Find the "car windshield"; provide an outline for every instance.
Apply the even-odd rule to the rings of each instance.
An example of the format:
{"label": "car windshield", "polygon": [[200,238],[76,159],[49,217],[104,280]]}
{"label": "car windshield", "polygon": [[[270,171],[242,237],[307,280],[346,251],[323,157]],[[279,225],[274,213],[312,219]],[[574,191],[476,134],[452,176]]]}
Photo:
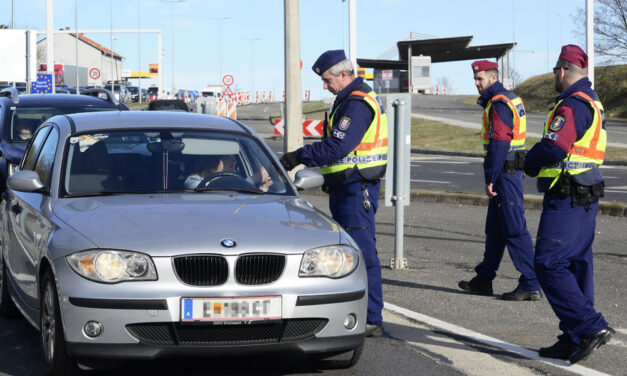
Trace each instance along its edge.
{"label": "car windshield", "polygon": [[158,88],[156,87],[151,87],[147,89],[147,92],[151,94],[157,94],[158,92]]}
{"label": "car windshield", "polygon": [[9,135],[11,142],[28,142],[31,138],[38,126],[53,116],[73,113],[107,111],[119,111],[119,109],[111,106],[106,107],[90,105],[84,105],[80,106],[44,107],[16,107],[11,116],[10,130]]}
{"label": "car windshield", "polygon": [[271,157],[258,141],[247,135],[213,131],[169,129],[142,130],[119,130],[108,132],[88,133],[70,137],[64,177],[62,181],[62,195],[68,197],[133,193],[192,192],[241,192],[253,194],[294,194],[282,172],[276,168]]}
{"label": "car windshield", "polygon": [[148,110],[165,111],[173,111],[177,110],[182,111],[188,111],[188,106],[184,101],[180,100],[173,100],[169,101],[154,101],[149,104]]}
{"label": "car windshield", "polygon": [[133,94],[137,94],[138,92],[138,87],[127,87],[128,91]]}

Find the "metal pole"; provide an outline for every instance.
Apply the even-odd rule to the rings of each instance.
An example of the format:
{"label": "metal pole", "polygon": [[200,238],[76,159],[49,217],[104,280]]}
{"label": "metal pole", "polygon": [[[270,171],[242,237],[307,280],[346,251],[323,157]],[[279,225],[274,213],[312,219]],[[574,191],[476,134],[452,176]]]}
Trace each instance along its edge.
{"label": "metal pole", "polygon": [[549,50],[549,2],[550,1],[546,0],[546,47],[547,51],[546,64],[546,71],[548,72],[550,71]]}
{"label": "metal pole", "polygon": [[[301,87],[300,62],[299,5],[298,0],[284,0],[285,34],[285,78],[286,100],[286,114],[284,124],[284,152],[294,151],[303,145],[302,116]],[[290,175],[293,179],[296,171],[293,169]]]}
{"label": "metal pole", "polygon": [[76,36],[75,43],[75,58],[76,80],[76,95],[80,95],[79,84],[79,70],[78,55],[79,57],[78,48],[79,35],[78,26],[78,0],[75,0],[75,38]]}
{"label": "metal pole", "polygon": [[[410,30],[409,35],[409,40],[410,42],[408,46],[408,67],[407,71],[408,77],[408,91],[410,95],[413,94],[412,69],[412,56],[413,54],[411,42],[412,38],[412,34]],[[402,92],[402,81],[400,75],[400,70],[399,72],[399,92]]]}
{"label": "metal pole", "polygon": [[141,0],[138,0],[138,68],[139,78],[138,83],[138,100],[140,104],[142,103],[141,76],[142,76],[141,65]]}
{"label": "metal pole", "polygon": [[356,41],[356,7],[355,0],[349,0],[349,53],[350,59],[355,69],[357,68]]}
{"label": "metal pole", "polygon": [[162,94],[164,89],[163,84],[163,66],[162,68],[163,58],[162,38],[162,34],[160,31],[158,34],[158,84],[159,86],[158,99],[162,99],[163,95]]}
{"label": "metal pole", "polygon": [[594,0],[586,0],[586,47],[588,58],[588,77],[592,84],[592,88],[594,88],[594,26]]}
{"label": "metal pole", "polygon": [[113,75],[114,73],[114,67],[113,46],[113,3],[112,5],[113,0],[111,0],[110,3],[110,15],[111,19],[110,24],[110,31],[111,53],[111,76],[110,74],[111,80],[111,92],[114,93],[114,79]]}
{"label": "metal pole", "polygon": [[46,33],[47,43],[47,55],[46,59],[47,63],[47,73],[52,75],[52,93],[55,94],[55,84],[56,80],[54,68],[54,32],[53,19],[54,21],[53,11],[54,7],[53,0],[46,0],[46,7],[47,29]]}
{"label": "metal pole", "polygon": [[11,5],[11,29],[14,29],[14,0],[12,0]]}
{"label": "metal pole", "polygon": [[25,35],[26,33],[26,86],[27,94],[31,94],[31,71],[30,67],[31,55],[30,51],[31,47],[31,31],[27,29]]}
{"label": "metal pole", "polygon": [[172,26],[171,43],[171,49],[172,61],[171,65],[172,75],[172,94],[174,94],[175,83],[174,76],[174,24],[174,15],[173,11],[174,3],[171,3],[171,11],[172,21],[171,28]]}
{"label": "metal pole", "polygon": [[395,208],[395,247],[393,265],[393,269],[403,269],[407,268],[407,263],[404,257],[404,245],[403,241],[404,233],[404,211],[405,193],[403,189],[404,184],[403,163],[405,159],[404,154],[404,144],[402,112],[406,103],[401,100],[394,100],[393,105],[395,110],[394,119],[394,195],[393,199]]}

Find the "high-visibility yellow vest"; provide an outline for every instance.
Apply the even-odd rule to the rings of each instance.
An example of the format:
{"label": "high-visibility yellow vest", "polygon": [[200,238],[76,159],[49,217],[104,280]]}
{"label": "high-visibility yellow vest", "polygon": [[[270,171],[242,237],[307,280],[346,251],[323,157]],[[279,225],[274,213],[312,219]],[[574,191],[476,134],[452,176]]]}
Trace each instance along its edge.
{"label": "high-visibility yellow vest", "polygon": [[[355,99],[361,100],[367,104],[373,111],[374,115],[372,121],[358,146],[345,157],[338,160],[329,165],[322,167],[322,172],[326,179],[345,174],[347,169],[357,168],[361,176],[367,180],[373,180],[378,179],[384,176],[387,164],[388,142],[388,137],[387,114],[382,112],[376,93],[372,90],[368,93],[357,90],[350,93],[346,100]],[[337,110],[341,106],[337,106],[331,117],[325,132],[327,137],[331,137],[332,127]]]}
{"label": "high-visibility yellow vest", "polygon": [[513,136],[510,142],[510,147],[509,151],[517,151],[525,149],[526,129],[526,114],[522,100],[513,93],[509,92],[503,94],[499,94],[490,99],[489,103],[486,107],[483,115],[482,128],[480,135],[484,150],[484,156],[486,156],[489,142],[490,125],[489,122],[489,113],[493,104],[497,102],[502,102],[508,106],[513,115]]}
{"label": "high-visibility yellow vest", "polygon": [[[598,97],[593,98],[583,92],[579,91],[570,95],[590,106],[593,113],[593,118],[592,123],[583,136],[583,137],[575,142],[569,151],[567,157],[555,165],[544,167],[539,172],[538,177],[549,178],[555,178],[550,187],[554,185],[562,170],[567,171],[572,175],[576,175],[597,167],[603,163],[607,140],[606,130],[602,127],[605,121],[604,116],[604,109]],[[553,121],[555,116],[555,111],[564,99],[556,103],[555,107],[549,112],[544,128],[544,136],[548,132],[549,128]]]}

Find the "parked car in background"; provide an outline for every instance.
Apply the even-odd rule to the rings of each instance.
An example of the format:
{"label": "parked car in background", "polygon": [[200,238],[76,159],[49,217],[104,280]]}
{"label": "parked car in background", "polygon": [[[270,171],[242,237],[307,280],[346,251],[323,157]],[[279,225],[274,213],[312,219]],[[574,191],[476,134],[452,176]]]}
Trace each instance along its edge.
{"label": "parked car in background", "polygon": [[130,94],[130,100],[133,102],[138,102],[139,100],[140,95],[140,91],[138,86],[129,86],[125,88],[127,88]]}
{"label": "parked car in background", "polygon": [[149,96],[146,88],[141,88],[142,96],[142,101],[147,102],[145,101],[149,101]]}
{"label": "parked car in background", "polygon": [[[6,317],[21,311],[38,330],[43,361],[49,375],[67,375],[90,359],[149,359],[179,355],[212,356],[302,352],[322,367],[347,368],[358,362],[364,342],[367,302],[367,276],[361,252],[347,233],[334,221],[297,194],[297,189],[313,189],[322,185],[322,174],[309,170],[299,171],[293,184],[272,151],[252,130],[234,120],[212,116],[184,113],[129,111],[118,113],[87,113],[53,117],[39,128],[17,171],[8,181],[8,200],[1,206],[3,243],[0,253],[0,314]],[[192,187],[187,184],[192,176],[199,178]]]}
{"label": "parked car in background", "polygon": [[152,111],[177,111],[190,112],[189,108],[185,101],[177,99],[165,99],[159,100],[151,101],[148,106],[147,110]]}
{"label": "parked car in background", "polygon": [[149,96],[149,100],[152,101],[157,100],[159,96],[159,88],[157,87],[152,86],[147,89],[147,92]]}
{"label": "parked car in background", "polygon": [[6,180],[17,168],[27,145],[38,126],[51,117],[63,114],[83,112],[110,111],[128,110],[127,106],[118,102],[108,90],[102,89],[91,89],[84,92],[91,95],[73,95],[63,94],[55,95],[39,94],[21,95],[11,86],[0,91],[0,194],[6,191]]}

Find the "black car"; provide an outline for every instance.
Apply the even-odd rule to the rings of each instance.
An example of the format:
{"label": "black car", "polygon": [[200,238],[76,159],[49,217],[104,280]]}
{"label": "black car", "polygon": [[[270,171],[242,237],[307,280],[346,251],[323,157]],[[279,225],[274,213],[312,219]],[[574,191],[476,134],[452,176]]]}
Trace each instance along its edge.
{"label": "black car", "polygon": [[21,160],[28,142],[40,124],[53,116],[74,113],[87,112],[128,110],[127,106],[116,100],[112,93],[104,89],[87,89],[80,95],[63,94],[53,95],[40,94],[20,95],[16,89],[9,87],[0,91],[0,194],[6,191],[6,178],[14,172]]}
{"label": "black car", "polygon": [[189,112],[190,110],[186,103],[182,100],[173,99],[171,100],[156,100],[149,103],[147,110],[154,111],[178,111]]}

